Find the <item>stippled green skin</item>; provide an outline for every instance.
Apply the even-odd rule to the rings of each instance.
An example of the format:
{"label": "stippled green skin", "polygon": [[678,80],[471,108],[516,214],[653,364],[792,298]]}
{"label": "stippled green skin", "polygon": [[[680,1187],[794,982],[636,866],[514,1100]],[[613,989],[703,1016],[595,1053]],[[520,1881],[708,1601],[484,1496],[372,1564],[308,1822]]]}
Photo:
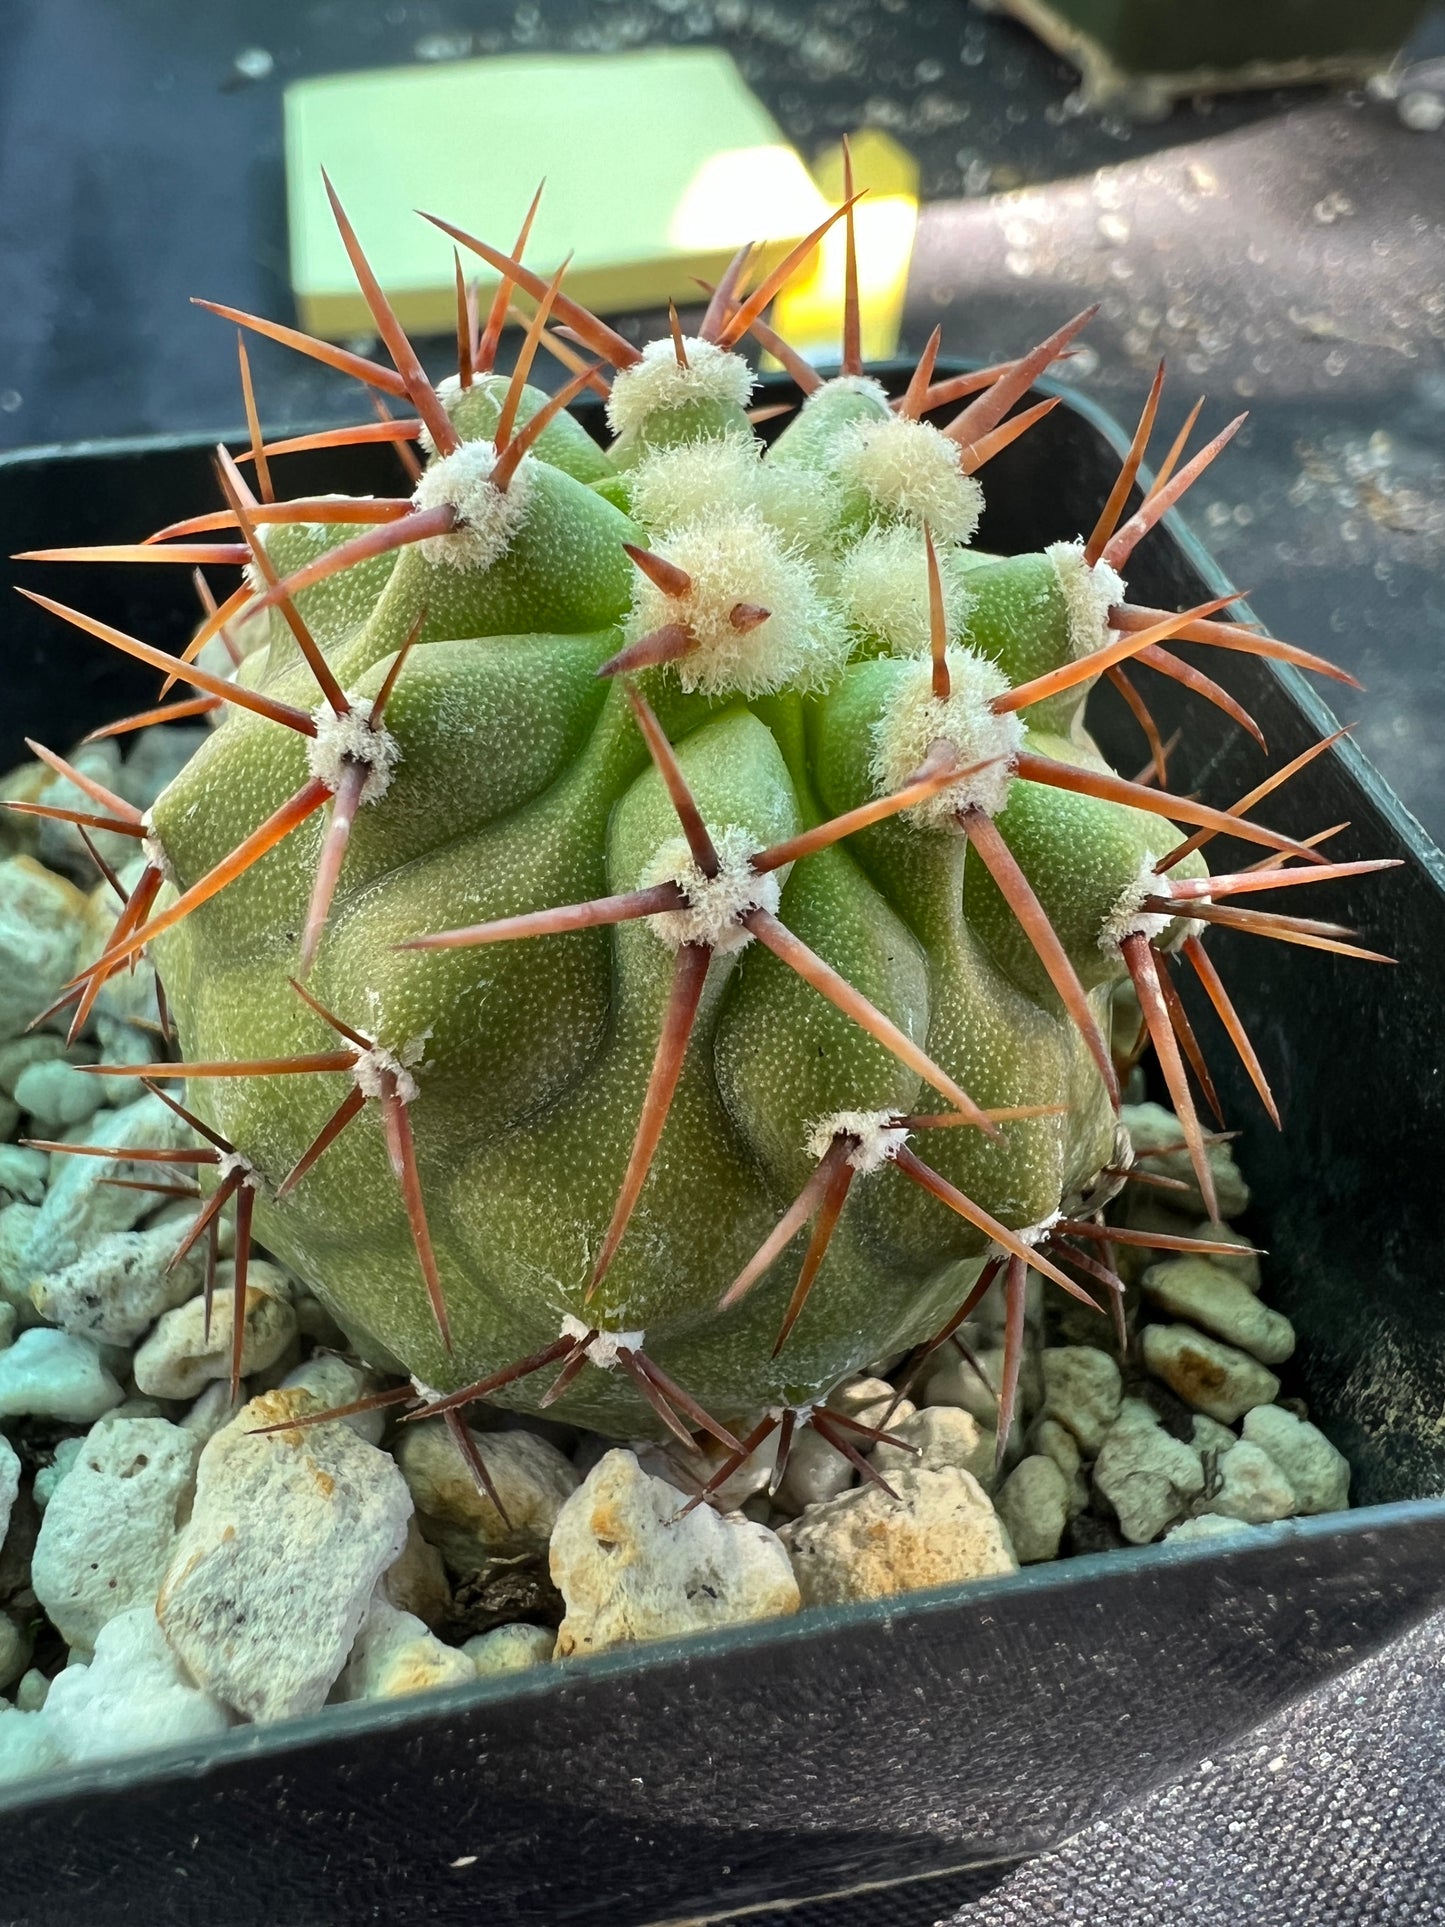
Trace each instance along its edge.
{"label": "stippled green skin", "polygon": [[[302,593],[298,602],[348,693],[373,695],[422,608],[426,618],[385,717],[402,755],[386,795],[360,811],[309,987],[327,1006],[392,1052],[426,1039],[409,1114],[455,1347],[448,1353],[435,1327],[374,1104],[343,1133],[282,1203],[271,1194],[352,1086],[347,1074],[247,1078],[193,1085],[190,1099],[263,1174],[257,1234],[320,1294],[366,1357],[446,1391],[474,1382],[556,1340],[565,1313],[607,1330],[645,1331],[647,1353],[718,1416],[736,1421],[822,1396],[845,1376],[934,1332],[976,1275],[984,1238],[889,1166],[856,1182],[811,1299],[785,1347],[772,1356],[801,1246],[727,1313],[717,1301],[815,1168],[804,1143],[815,1120],[840,1110],[941,1109],[944,1101],[757,943],[713,962],[678,1090],[640,1203],[597,1298],[582,1296],[626,1166],[675,961],[648,921],[483,948],[401,951],[405,938],[633,888],[679,824],[620,689],[595,673],[619,646],[635,575],[621,544],[648,540],[622,510],[627,477],[565,417],[543,437],[529,515],[509,552],[484,573],[428,562],[415,546]],[[929,1052],[983,1106],[1066,1105],[1064,1114],[1005,1125],[995,1141],[970,1128],[929,1132],[917,1148],[939,1172],[1010,1227],[1035,1225],[1087,1187],[1114,1150],[1114,1120],[1099,1076],[1010,912],[962,838],[896,818],[793,865],[782,888],[782,920]],[[826,695],[685,696],[667,669],[642,679],[710,826],[741,825],[761,847],[874,797],[873,727],[906,664],[864,643]],[[251,1059],[331,1049],[334,1037],[289,987],[325,822],[318,815],[155,946],[186,1058]],[[1099,929],[1145,859],[1176,839],[1154,816],[1017,781],[997,822],[1047,907],[1104,1022],[1119,963],[1099,947]],[[181,885],[192,883],[307,779],[304,740],[267,720],[232,713],[155,806],[154,825]],[[1048,598],[1044,558],[1021,558],[1014,600],[1031,618],[980,621],[972,642],[1018,681],[1072,657],[1060,597]],[[622,1437],[656,1429],[624,1375],[587,1366],[555,1412]],[[844,388],[822,390],[768,458],[824,464],[834,428],[878,403]],[[317,689],[285,627],[273,620],[243,679],[311,710]],[[1041,754],[1097,763],[1076,695],[1047,706],[1028,745]],[[284,570],[355,532],[314,526],[276,531],[271,555]],[[500,389],[485,384],[447,401],[466,434],[490,432]],[[650,423],[652,446],[697,433],[697,418]],[[503,1402],[533,1408],[550,1374],[509,1386]],[[837,543],[857,534],[853,503]]]}

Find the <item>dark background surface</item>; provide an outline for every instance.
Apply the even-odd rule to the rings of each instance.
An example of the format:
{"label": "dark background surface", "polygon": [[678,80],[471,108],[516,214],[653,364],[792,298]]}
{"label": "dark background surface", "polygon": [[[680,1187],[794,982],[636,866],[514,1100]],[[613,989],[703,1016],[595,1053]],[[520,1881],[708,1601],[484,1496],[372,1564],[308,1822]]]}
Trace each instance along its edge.
{"label": "dark background surface", "polygon": [[[1075,110],[1072,71],[1014,24],[957,0],[521,0],[207,0],[7,0],[0,77],[0,447],[234,425],[241,413],[229,331],[187,304],[194,293],[283,317],[288,314],[280,91],[289,80],[320,72],[530,48],[608,49],[703,40],[723,44],[805,156],[859,125],[883,126],[919,158],[926,201],[904,341],[915,349],[941,319],[945,352],[989,359],[1015,352],[1089,300],[1104,305],[1069,376],[1124,417],[1135,413],[1160,354],[1172,365],[1160,426],[1171,435],[1196,393],[1209,392],[1208,425],[1248,406],[1251,422],[1189,501],[1188,517],[1275,631],[1335,656],[1369,685],[1336,703],[1373,759],[1437,839],[1445,838],[1445,442],[1445,136],[1406,132],[1391,106],[1354,95],[1260,93],[1185,104],[1153,126]],[[266,429],[356,416],[355,387],[283,350],[257,343],[252,354]],[[1445,8],[1434,9],[1413,39],[1412,56],[1445,55]]]}
{"label": "dark background surface", "polygon": [[[1406,133],[1389,105],[1354,95],[1261,95],[1188,105],[1151,127],[1073,111],[1071,72],[1014,26],[957,1],[575,0],[513,7],[435,0],[181,6],[177,0],[9,0],[0,26],[0,447],[198,428],[233,431],[240,415],[228,334],[186,304],[192,293],[287,316],[279,90],[293,77],[332,70],[538,47],[613,48],[701,39],[723,43],[805,155],[857,125],[883,125],[919,157],[926,200],[904,341],[915,349],[941,319],[946,351],[989,359],[1021,348],[1089,299],[1105,303],[1069,379],[1127,417],[1163,352],[1173,372],[1160,423],[1170,433],[1198,391],[1210,392],[1209,426],[1248,405],[1250,425],[1190,499],[1187,517],[1275,630],[1333,656],[1368,682],[1366,696],[1329,692],[1373,759],[1437,838],[1445,832],[1445,486],[1445,136]],[[1032,1921],[1414,1923],[1445,1919],[1437,1830],[1445,1751],[1438,1713],[1445,1634],[1436,1624],[1261,1732],[1254,1741],[1016,1873],[957,1915],[961,1927]],[[261,345],[253,355],[266,429],[357,416],[354,388]],[[942,1890],[786,1915],[792,1926],[924,1927],[968,1895]],[[1436,10],[1411,48],[1420,57],[1445,53],[1445,13]]]}

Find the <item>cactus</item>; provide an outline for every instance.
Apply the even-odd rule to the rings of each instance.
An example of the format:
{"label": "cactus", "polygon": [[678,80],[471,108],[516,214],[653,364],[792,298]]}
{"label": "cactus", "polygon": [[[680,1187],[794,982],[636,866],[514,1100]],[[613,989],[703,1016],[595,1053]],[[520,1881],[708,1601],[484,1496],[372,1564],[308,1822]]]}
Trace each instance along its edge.
{"label": "cactus", "polygon": [[[216,311],[321,359],[415,414],[266,446],[241,350],[251,449],[217,456],[224,505],[132,545],[35,557],[245,566],[178,658],[37,594],[56,614],[197,692],[119,726],[208,712],[218,726],[146,816],[46,751],[96,805],[72,818],[136,842],[112,940],[67,993],[78,1028],[108,978],[148,953],[163,981],[182,1061],[102,1068],[147,1078],[196,1128],[200,1239],[235,1206],[239,1309],[251,1232],[323,1298],[364,1358],[411,1381],[386,1397],[447,1418],[487,1478],[459,1414],[474,1399],[557,1413],[615,1436],[710,1434],[719,1483],[766,1438],[809,1423],[855,1463],[877,1432],[821,1407],[830,1389],[871,1361],[942,1342],[1000,1278],[1010,1334],[998,1438],[1007,1438],[1028,1272],[1121,1319],[1100,1207],[1125,1178],[1112,995],[1131,980],[1208,1202],[1213,1186],[1185,1064],[1211,1089],[1173,974],[1192,967],[1270,1110],[1269,1085],[1200,939],[1213,922],[1346,952],[1348,932],[1236,903],[1236,896],[1357,873],[1248,815],[1296,763],[1224,813],[1167,791],[1165,753],[1125,664],[1175,677],[1259,736],[1232,696],[1163,645],[1171,639],[1331,666],[1218,616],[1228,598],[1180,614],[1131,606],[1120,571],[1138,542],[1226,444],[1237,422],[1180,466],[1190,422],[1131,519],[1123,516],[1160,400],[1157,378],[1118,482],[1088,538],[1005,559],[970,549],[987,461],[1056,403],[1011,412],[1089,318],[1079,315],[1022,358],[975,376],[935,379],[936,336],[896,399],[863,370],[850,287],[841,374],[825,381],[765,325],[767,305],[824,232],[821,228],[747,293],[748,250],[735,259],[698,325],[636,349],[521,260],[438,221],[503,278],[480,329],[458,265],[458,375],[433,388],[331,196],[390,367],[227,308]],[[272,475],[290,449],[392,440],[416,479],[399,498],[278,500]],[[1083,702],[1101,676],[1118,685],[1152,741],[1150,781],[1116,776],[1084,729]],[[804,399],[763,447],[740,343],[749,334],[783,359]],[[536,304],[512,375],[493,372],[500,331],[518,291]],[[1256,867],[1210,877],[1202,846],[1221,833],[1255,846]],[[605,393],[613,441],[605,451],[566,410],[585,388]],[[571,373],[550,397],[529,378],[544,345]],[[207,667],[219,636],[237,660]]]}

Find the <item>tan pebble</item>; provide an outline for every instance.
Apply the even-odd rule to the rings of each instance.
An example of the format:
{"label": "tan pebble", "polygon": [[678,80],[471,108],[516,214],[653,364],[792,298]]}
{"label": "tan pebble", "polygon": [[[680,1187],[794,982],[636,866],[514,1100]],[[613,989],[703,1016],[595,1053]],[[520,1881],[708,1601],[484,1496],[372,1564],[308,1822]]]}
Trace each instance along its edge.
{"label": "tan pebble", "polygon": [[[234,1264],[219,1266],[208,1338],[206,1334],[204,1301],[196,1298],[164,1315],[134,1355],[134,1377],[139,1389],[163,1398],[194,1399],[210,1381],[228,1377],[231,1369]],[[242,1374],[247,1376],[276,1362],[295,1335],[295,1318],[283,1276],[272,1266],[252,1259],[248,1272],[241,1365]]]}
{"label": "tan pebble", "polygon": [[781,1530],[805,1606],[847,1603],[1014,1571],[1016,1563],[999,1519],[977,1480],[960,1468],[902,1470],[890,1479],[897,1497],[890,1497],[874,1486],[861,1487],[813,1507]]}
{"label": "tan pebble", "polygon": [[471,1572],[496,1555],[540,1550],[547,1544],[559,1511],[580,1483],[576,1469],[557,1448],[535,1433],[520,1429],[472,1436],[502,1503],[504,1517],[478,1483],[465,1455],[441,1419],[402,1427],[395,1455],[414,1499],[422,1531],[455,1573]]}
{"label": "tan pebble", "polygon": [[626,1643],[796,1612],[800,1591],[779,1536],[735,1513],[724,1517],[705,1504],[684,1513],[682,1495],[673,1487],[644,1473],[634,1454],[617,1448],[608,1452],[558,1515],[550,1546],[550,1572],[568,1607],[555,1644],[559,1659]]}
{"label": "tan pebble", "polygon": [[1145,1326],[1142,1341],[1144,1362],[1149,1371],[1169,1385],[1185,1402],[1225,1425],[1233,1424],[1253,1407],[1270,1403],[1279,1395],[1280,1383],[1275,1374],[1246,1353],[1181,1324]]}

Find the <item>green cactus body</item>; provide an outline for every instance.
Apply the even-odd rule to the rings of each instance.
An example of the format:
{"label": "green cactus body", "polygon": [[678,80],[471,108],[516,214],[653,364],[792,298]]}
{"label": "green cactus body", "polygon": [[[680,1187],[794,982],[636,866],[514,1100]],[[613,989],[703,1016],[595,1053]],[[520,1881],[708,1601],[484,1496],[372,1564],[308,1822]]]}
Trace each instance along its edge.
{"label": "green cactus body", "polygon": [[[988,1238],[885,1167],[859,1182],[812,1301],[777,1359],[772,1346],[793,1279],[786,1259],[736,1307],[717,1303],[815,1167],[809,1132],[832,1113],[932,1109],[924,1081],[757,942],[713,959],[667,1125],[636,1211],[596,1299],[583,1297],[631,1146],[672,976],[673,954],[646,920],[478,948],[402,951],[409,937],[640,888],[680,831],[625,699],[596,672],[623,641],[638,579],[622,541],[686,549],[665,527],[636,527],[595,491],[609,457],[559,416],[525,463],[526,511],[494,560],[459,567],[422,544],[304,590],[298,603],[352,699],[372,697],[423,609],[420,645],[398,682],[385,724],[400,753],[385,794],[359,812],[310,989],[407,1067],[419,1170],[452,1333],[448,1352],[428,1304],[379,1124],[364,1114],[278,1203],[273,1192],[348,1091],[348,1073],[216,1081],[198,1101],[263,1176],[256,1221],[262,1239],[317,1288],[362,1349],[445,1391],[478,1380],[554,1340],[568,1315],[607,1332],[645,1332],[648,1354],[711,1409],[743,1421],[778,1403],[807,1404],[860,1365],[926,1338],[975,1275]],[[940,1130],[928,1145],[933,1168],[1008,1226],[1047,1221],[1113,1154],[1114,1126],[1104,1087],[1010,911],[957,833],[895,819],[785,868],[776,905],[783,921],[985,1106],[1060,1105],[1062,1113],[982,1131]],[[896,684],[924,673],[920,659],[881,654],[850,666],[840,649],[825,688],[681,692],[667,667],[644,677],[706,824],[759,850],[878,795],[875,735]],[[324,830],[318,816],[158,942],[158,959],[188,1058],[270,1059],[326,1049],[327,1027],[288,986]],[[1106,1019],[1105,996],[1121,970],[1099,947],[1099,931],[1145,860],[1172,841],[1153,816],[1019,783],[998,818]],[[261,717],[229,718],[156,806],[153,827],[181,887],[193,882],[306,779],[307,746]],[[967,639],[1020,680],[1071,659],[1067,612],[1052,561],[1033,556],[971,570]],[[833,384],[760,461],[839,473],[829,450],[862,422],[896,433],[895,418],[872,386]],[[781,552],[816,585],[875,522],[909,522],[845,484],[822,538]],[[704,399],[632,424],[628,466],[738,428],[732,406]],[[652,1419],[622,1374],[586,1369],[559,1408],[608,1432],[645,1430]],[[268,657],[249,679],[282,700],[313,707],[315,681],[274,611]],[[273,567],[290,572],[353,531],[335,524],[280,530],[268,545]],[[495,428],[503,390],[497,381],[445,397],[469,445]],[[498,1396],[532,1406],[545,1387],[529,1377]],[[843,629],[842,613],[818,590],[826,624]]]}
{"label": "green cactus body", "polygon": [[[968,549],[982,498],[958,445],[856,374],[821,384],[765,451],[749,426],[747,364],[711,339],[654,343],[612,382],[610,451],[531,387],[516,387],[507,442],[508,385],[488,372],[420,394],[427,464],[396,538],[347,567],[354,522],[279,523],[251,538],[274,581],[237,624],[249,650],[235,677],[270,713],[233,709],[153,808],[145,851],[166,876],[150,941],[193,1077],[188,1101],[230,1147],[214,1174],[251,1190],[258,1235],[319,1294],[368,1360],[405,1371],[428,1398],[486,1383],[499,1402],[535,1410],[554,1374],[511,1368],[555,1356],[567,1369],[558,1413],[617,1436],[657,1429],[637,1360],[739,1431],[783,1407],[806,1414],[845,1377],[930,1337],[1004,1248],[1021,1264],[1056,1219],[1094,1194],[1118,1150],[1104,1039],[1131,943],[1166,952],[1195,931],[1169,905],[1170,882],[1207,874],[1199,854],[1156,872],[1182,835],[1136,791],[1087,793],[1108,772],[1081,721],[1092,670],[1031,688],[1106,648],[1121,578],[1078,544],[1002,559]],[[193,908],[189,895],[291,799],[286,834]],[[809,1219],[824,1225],[812,1289],[792,1303]],[[318,649],[343,693],[318,703]],[[964,1105],[1029,1113],[992,1123]],[[335,880],[316,911],[318,865]],[[497,921],[542,916],[520,936]]]}

